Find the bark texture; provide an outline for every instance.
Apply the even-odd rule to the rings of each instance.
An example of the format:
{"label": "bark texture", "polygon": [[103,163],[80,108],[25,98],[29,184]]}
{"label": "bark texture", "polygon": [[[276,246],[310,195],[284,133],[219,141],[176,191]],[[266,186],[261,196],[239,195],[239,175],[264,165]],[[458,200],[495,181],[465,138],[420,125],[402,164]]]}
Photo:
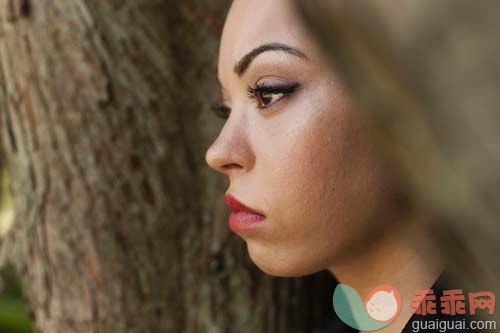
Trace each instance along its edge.
{"label": "bark texture", "polygon": [[308,332],[333,311],[330,303],[335,282],[325,273],[300,279],[282,279],[265,276],[249,261],[243,241],[228,231],[222,195],[228,184],[205,165],[204,152],[222,125],[208,112],[214,98],[217,43],[228,1],[112,0],[6,0],[0,2],[0,111],[1,141],[10,178],[15,217],[1,241],[1,262],[13,264],[23,281],[37,332]]}

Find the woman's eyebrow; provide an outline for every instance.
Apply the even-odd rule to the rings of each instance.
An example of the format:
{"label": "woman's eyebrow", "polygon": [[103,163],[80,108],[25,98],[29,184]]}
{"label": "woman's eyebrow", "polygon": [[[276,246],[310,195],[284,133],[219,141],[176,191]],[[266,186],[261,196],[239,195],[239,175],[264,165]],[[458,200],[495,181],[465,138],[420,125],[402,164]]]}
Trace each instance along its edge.
{"label": "woman's eyebrow", "polygon": [[272,51],[279,51],[288,53],[297,56],[301,58],[307,59],[307,56],[301,51],[291,46],[285,44],[279,43],[267,43],[269,44],[264,44],[254,49],[240,59],[234,68],[234,72],[239,76],[242,76],[247,69],[255,58],[259,55],[265,52]]}

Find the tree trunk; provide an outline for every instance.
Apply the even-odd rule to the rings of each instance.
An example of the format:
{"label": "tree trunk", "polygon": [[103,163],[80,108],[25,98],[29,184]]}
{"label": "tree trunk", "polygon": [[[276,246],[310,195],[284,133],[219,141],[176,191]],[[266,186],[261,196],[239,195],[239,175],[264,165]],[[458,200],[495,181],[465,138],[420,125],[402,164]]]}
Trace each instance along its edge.
{"label": "tree trunk", "polygon": [[228,1],[112,0],[5,0],[0,3],[0,117],[2,149],[9,173],[15,215],[12,224],[1,240],[1,259],[3,264],[13,264],[22,279],[37,332],[309,332],[326,316],[332,315],[331,298],[335,282],[326,272],[301,279],[272,278],[264,275],[250,262],[243,240],[228,231],[226,211],[222,195],[228,184],[205,165],[204,152],[222,125],[209,114],[210,102],[214,100],[217,43]]}

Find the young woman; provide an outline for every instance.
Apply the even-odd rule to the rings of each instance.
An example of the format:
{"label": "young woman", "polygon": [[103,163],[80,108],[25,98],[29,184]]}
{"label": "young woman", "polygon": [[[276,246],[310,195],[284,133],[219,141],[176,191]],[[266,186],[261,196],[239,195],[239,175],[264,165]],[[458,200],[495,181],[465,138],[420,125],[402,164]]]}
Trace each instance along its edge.
{"label": "young woman", "polygon": [[400,313],[395,321],[377,332],[401,332],[412,316],[412,297],[415,291],[434,287],[445,266],[428,228],[428,220],[407,199],[398,174],[379,146],[371,124],[358,110],[343,83],[328,62],[288,0],[256,1],[235,0],[232,5],[223,30],[218,65],[218,77],[224,99],[218,113],[227,120],[218,137],[205,154],[209,166],[229,177],[230,185],[226,192],[226,202],[231,210],[230,227],[246,242],[250,257],[261,270],[273,276],[294,277],[312,274],[326,269],[330,271],[340,283],[350,285],[363,297],[378,285],[392,285],[399,291],[402,301]]}

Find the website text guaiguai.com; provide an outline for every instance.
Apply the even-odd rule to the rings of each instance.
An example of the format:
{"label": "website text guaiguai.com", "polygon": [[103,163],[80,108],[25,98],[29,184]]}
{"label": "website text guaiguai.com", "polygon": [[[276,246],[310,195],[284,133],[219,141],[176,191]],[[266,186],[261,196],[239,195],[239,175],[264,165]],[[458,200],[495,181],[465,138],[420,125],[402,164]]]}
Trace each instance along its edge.
{"label": "website text guaiguai.com", "polygon": [[474,330],[478,329],[483,330],[489,330],[496,331],[496,321],[474,321],[466,322],[465,319],[452,321],[446,320],[439,320],[437,319],[433,321],[420,320],[422,321],[414,321],[412,324],[412,332],[420,332],[424,331],[437,332],[446,332],[449,330]]}

